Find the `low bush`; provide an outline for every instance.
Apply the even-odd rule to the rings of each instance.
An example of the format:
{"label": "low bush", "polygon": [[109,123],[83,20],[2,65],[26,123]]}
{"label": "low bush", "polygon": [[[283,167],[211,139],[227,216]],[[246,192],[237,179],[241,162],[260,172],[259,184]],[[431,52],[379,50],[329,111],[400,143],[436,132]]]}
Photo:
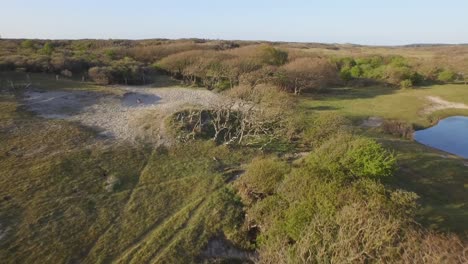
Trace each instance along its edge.
{"label": "low bush", "polygon": [[237,184],[244,197],[246,197],[250,200],[262,199],[275,193],[278,186],[289,171],[289,165],[285,162],[282,161],[277,158],[255,158],[249,165],[245,173],[240,178]]}
{"label": "low bush", "polygon": [[412,88],[413,87],[413,83],[412,80],[408,79],[404,80],[400,82],[400,87],[404,89]]}
{"label": "low bush", "polygon": [[414,129],[412,125],[404,121],[398,120],[385,120],[382,125],[382,128],[384,132],[395,136],[407,139],[413,139]]}
{"label": "low bush", "polygon": [[93,67],[89,69],[88,74],[91,79],[98,84],[105,85],[107,85],[111,83],[112,81],[112,73],[110,68],[108,67]]}
{"label": "low bush", "polygon": [[362,177],[367,177],[376,178],[390,176],[394,170],[396,161],[394,155],[386,150],[375,141],[367,138],[359,137],[346,133],[339,133],[332,137],[317,148],[307,159],[309,166],[318,169],[323,174],[336,179],[354,179]]}
{"label": "low bush", "polygon": [[309,127],[305,131],[303,137],[304,141],[312,147],[316,147],[326,141],[335,134],[344,131],[350,131],[351,127],[351,122],[343,116],[333,113],[323,113],[325,114],[320,114],[315,118],[314,118]]}
{"label": "low bush", "polygon": [[450,70],[446,69],[439,72],[437,76],[437,80],[443,82],[453,82],[457,78],[457,74],[454,72]]}

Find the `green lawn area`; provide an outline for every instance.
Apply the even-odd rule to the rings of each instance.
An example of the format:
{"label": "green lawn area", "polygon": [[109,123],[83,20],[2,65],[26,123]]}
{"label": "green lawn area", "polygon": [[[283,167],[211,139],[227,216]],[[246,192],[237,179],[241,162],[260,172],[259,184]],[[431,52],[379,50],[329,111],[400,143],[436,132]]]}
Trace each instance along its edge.
{"label": "green lawn area", "polygon": [[[467,160],[422,145],[414,141],[396,138],[385,134],[378,129],[363,129],[363,133],[376,139],[387,147],[394,150],[398,158],[399,169],[393,179],[387,183],[393,186],[416,192],[420,197],[421,206],[420,217],[422,222],[436,229],[454,231],[467,237],[468,223],[468,167],[464,165]],[[468,115],[468,110],[443,110],[427,116],[420,112],[428,103],[424,98],[428,96],[438,96],[448,101],[468,104],[468,85],[438,85],[409,90],[397,90],[386,87],[373,87],[349,89],[338,89],[332,93],[317,95],[308,95],[301,98],[300,105],[306,112],[323,112],[332,111],[340,113],[352,119],[357,125],[364,119],[371,116],[379,116],[385,118],[401,119],[412,123],[417,127],[427,127],[437,118],[454,115]]]}

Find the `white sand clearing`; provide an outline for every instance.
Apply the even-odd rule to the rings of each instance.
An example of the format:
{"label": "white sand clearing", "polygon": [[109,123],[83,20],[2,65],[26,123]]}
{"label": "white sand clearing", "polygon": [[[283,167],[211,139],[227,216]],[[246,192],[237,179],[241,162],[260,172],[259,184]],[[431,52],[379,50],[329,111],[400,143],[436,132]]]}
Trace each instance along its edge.
{"label": "white sand clearing", "polygon": [[218,103],[222,100],[221,96],[210,91],[202,89],[192,89],[176,87],[172,88],[146,88],[124,87],[112,87],[111,89],[121,89],[123,96],[84,91],[29,91],[25,92],[24,102],[28,109],[45,118],[56,118],[79,122],[86,126],[97,129],[102,135],[120,140],[134,141],[141,140],[149,140],[166,145],[170,144],[170,139],[165,131],[164,120],[167,116],[185,107],[193,105],[210,106]]}

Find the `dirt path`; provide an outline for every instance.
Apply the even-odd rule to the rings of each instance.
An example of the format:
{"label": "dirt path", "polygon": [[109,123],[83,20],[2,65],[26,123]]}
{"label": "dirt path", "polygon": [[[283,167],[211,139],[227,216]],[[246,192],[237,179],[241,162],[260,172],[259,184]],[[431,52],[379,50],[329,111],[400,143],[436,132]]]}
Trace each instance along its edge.
{"label": "dirt path", "polygon": [[447,109],[468,109],[468,105],[462,103],[458,103],[447,101],[439,97],[433,96],[426,96],[426,100],[430,101],[430,105],[423,110],[423,113],[428,114],[430,114],[436,111]]}
{"label": "dirt path", "polygon": [[46,118],[56,118],[79,122],[86,126],[97,129],[101,135],[111,138],[130,141],[147,140],[154,141],[158,144],[169,145],[172,141],[165,131],[164,124],[165,118],[176,111],[188,106],[195,105],[208,106],[218,103],[223,99],[220,95],[204,89],[192,89],[179,87],[161,88],[112,87],[108,89],[120,89],[123,96],[84,91],[29,91],[25,92],[24,104],[32,111]]}

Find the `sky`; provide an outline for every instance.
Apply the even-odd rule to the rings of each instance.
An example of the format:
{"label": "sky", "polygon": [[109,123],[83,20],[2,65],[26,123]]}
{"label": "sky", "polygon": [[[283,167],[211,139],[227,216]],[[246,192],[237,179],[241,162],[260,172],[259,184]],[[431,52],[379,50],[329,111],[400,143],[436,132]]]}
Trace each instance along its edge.
{"label": "sky", "polygon": [[186,38],[197,38],[239,40],[261,40],[303,42],[348,43],[375,45],[395,45],[421,43],[468,43],[468,0],[291,0],[287,1],[271,0],[164,0],[131,0],[127,1],[117,0],[0,0],[0,37],[6,38],[75,39],[88,38],[111,39]]}

